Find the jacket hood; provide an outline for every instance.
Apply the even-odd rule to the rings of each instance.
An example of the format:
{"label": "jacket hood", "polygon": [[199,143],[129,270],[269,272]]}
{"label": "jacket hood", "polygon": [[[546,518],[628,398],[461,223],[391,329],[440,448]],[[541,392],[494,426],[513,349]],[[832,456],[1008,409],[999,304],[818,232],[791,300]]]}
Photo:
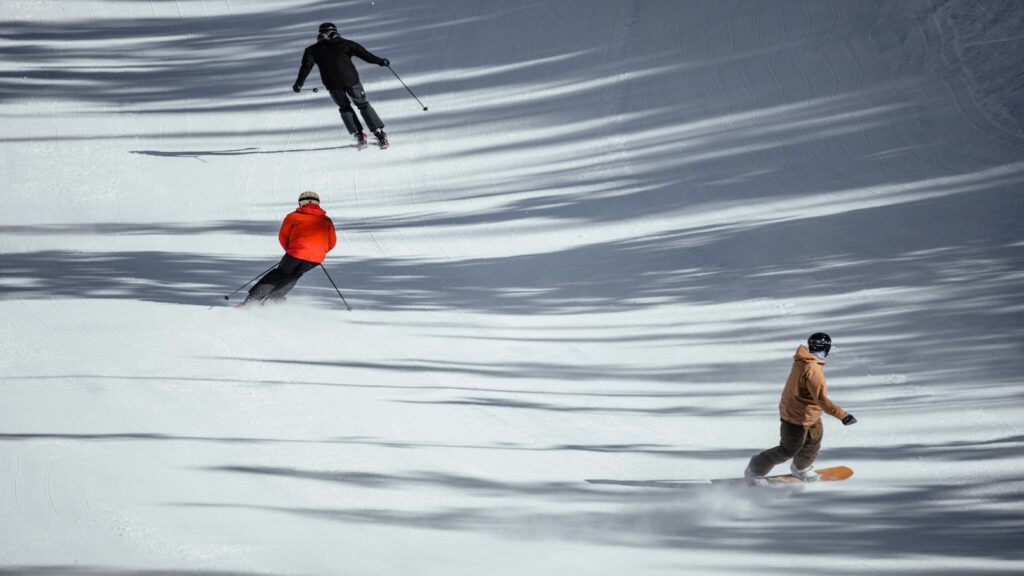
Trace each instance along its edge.
{"label": "jacket hood", "polygon": [[303,214],[316,215],[326,215],[326,212],[317,204],[311,202],[297,208],[295,212]]}
{"label": "jacket hood", "polygon": [[811,353],[805,346],[801,344],[796,351],[793,358],[795,362],[810,362],[817,363],[821,365],[825,365],[826,361]]}

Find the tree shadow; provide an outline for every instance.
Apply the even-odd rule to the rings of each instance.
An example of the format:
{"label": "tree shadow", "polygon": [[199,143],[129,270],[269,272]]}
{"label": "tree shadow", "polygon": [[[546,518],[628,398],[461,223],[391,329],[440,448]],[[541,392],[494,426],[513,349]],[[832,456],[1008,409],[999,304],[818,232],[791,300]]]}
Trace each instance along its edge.
{"label": "tree shadow", "polygon": [[[578,482],[511,482],[435,472],[416,472],[403,475],[293,469],[258,466],[220,466],[208,471],[302,482],[317,482],[383,490],[437,490],[519,502],[515,508],[487,506],[473,507],[444,507],[434,510],[281,507],[271,504],[253,505],[182,503],[183,506],[250,509],[351,525],[389,525],[402,528],[492,533],[539,539],[553,539],[630,547],[730,551],[741,541],[745,550],[766,553],[776,552],[788,542],[800,541],[808,558],[870,553],[875,558],[897,558],[921,554],[942,558],[983,558],[1016,562],[1024,555],[1014,544],[1024,533],[1016,514],[1001,509],[963,508],[948,505],[973,488],[938,485],[910,486],[889,495],[791,486],[781,490],[723,484],[675,484],[670,491],[657,481],[615,485]],[[555,503],[602,503],[609,506],[599,511],[554,510]],[[800,497],[800,506],[794,506],[789,497]],[[848,521],[853,510],[861,521]]]}
{"label": "tree shadow", "polygon": [[91,298],[124,299],[192,305],[210,305],[218,301],[244,279],[250,278],[266,268],[267,262],[257,263],[236,259],[211,257],[206,255],[143,251],[137,252],[93,253],[54,251],[0,254],[0,266],[4,271],[4,278],[0,287],[0,300],[12,298]]}
{"label": "tree shadow", "polygon": [[0,566],[0,576],[56,576],[60,575],[79,576],[272,576],[273,572],[241,572],[237,570],[189,570],[185,569],[163,570],[138,569],[109,566],[51,565],[34,566]]}
{"label": "tree shadow", "polygon": [[[232,220],[228,221],[196,223],[184,223],[164,222],[155,224],[145,223],[128,223],[127,222],[47,225],[0,225],[0,234],[9,235],[34,236],[106,235],[124,236],[129,235],[152,236],[190,236],[202,234],[221,233],[236,235],[273,236],[278,232],[278,223],[254,221]],[[87,253],[61,252],[54,252],[69,255],[78,254],[85,257]]]}
{"label": "tree shadow", "polygon": [[255,147],[226,150],[179,151],[135,150],[130,153],[136,154],[161,157],[186,158],[191,158],[203,161],[203,157],[212,156],[269,155],[316,152],[356,148],[355,144],[344,146],[305,148],[296,148],[273,150],[263,150]]}

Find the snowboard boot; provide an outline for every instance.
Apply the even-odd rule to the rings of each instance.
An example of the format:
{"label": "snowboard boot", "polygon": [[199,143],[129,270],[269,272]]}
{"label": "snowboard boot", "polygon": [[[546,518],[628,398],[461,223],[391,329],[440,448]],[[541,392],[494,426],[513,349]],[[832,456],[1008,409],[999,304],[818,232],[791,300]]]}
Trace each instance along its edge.
{"label": "snowboard boot", "polygon": [[768,484],[768,482],[763,475],[759,475],[754,473],[748,465],[744,472],[744,478],[748,484],[756,486],[763,486]]}
{"label": "snowboard boot", "polygon": [[796,468],[795,464],[790,464],[790,470],[793,476],[804,482],[816,482],[820,480],[820,476],[814,469],[813,465],[810,465],[803,469]]}
{"label": "snowboard boot", "polygon": [[375,137],[380,148],[385,149],[389,147],[389,143],[388,138],[386,134],[382,128],[372,131]]}

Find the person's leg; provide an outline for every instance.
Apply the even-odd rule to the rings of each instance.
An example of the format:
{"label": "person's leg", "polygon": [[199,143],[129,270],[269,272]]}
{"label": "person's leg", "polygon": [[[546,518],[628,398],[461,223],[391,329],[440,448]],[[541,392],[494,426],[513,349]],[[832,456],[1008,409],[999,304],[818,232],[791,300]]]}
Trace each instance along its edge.
{"label": "person's leg", "polygon": [[339,112],[343,122],[349,134],[353,134],[362,133],[363,127],[356,116],[345,90],[329,90],[330,95],[339,108]]}
{"label": "person's leg", "polygon": [[797,470],[806,470],[812,466],[819,452],[823,435],[823,425],[820,419],[807,428],[806,438],[803,445],[794,456],[793,467]]}
{"label": "person's leg", "polygon": [[272,300],[278,300],[284,298],[291,290],[302,276],[307,272],[320,265],[313,262],[292,258],[295,262],[289,269],[289,273],[285,275],[269,295],[268,298]]}
{"label": "person's leg", "polygon": [[747,469],[751,476],[763,476],[769,473],[774,466],[786,462],[801,450],[804,444],[806,435],[806,428],[782,421],[780,429],[780,442],[778,446],[762,452],[751,458]]}
{"label": "person's leg", "polygon": [[251,287],[243,304],[258,303],[262,303],[287,276],[292,265],[288,259],[296,260],[286,254],[276,267],[262,277],[255,285]]}
{"label": "person's leg", "polygon": [[346,88],[345,92],[358,109],[370,131],[376,133],[384,128],[384,124],[368,101],[362,84],[355,84]]}

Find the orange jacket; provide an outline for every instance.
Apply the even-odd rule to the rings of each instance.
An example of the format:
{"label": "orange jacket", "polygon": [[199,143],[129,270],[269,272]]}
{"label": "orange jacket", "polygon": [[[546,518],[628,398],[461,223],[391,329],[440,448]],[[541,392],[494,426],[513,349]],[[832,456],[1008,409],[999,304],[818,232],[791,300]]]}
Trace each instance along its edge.
{"label": "orange jacket", "polygon": [[322,263],[327,253],[336,246],[336,234],[333,222],[319,205],[312,203],[307,203],[286,216],[279,231],[279,240],[286,253],[299,259],[317,263]]}
{"label": "orange jacket", "polygon": [[827,396],[827,386],[823,368],[826,362],[813,354],[801,344],[795,353],[792,369],[783,391],[779,407],[781,419],[795,425],[808,426],[819,420],[823,411],[839,419],[846,417],[847,412],[831,401]]}

